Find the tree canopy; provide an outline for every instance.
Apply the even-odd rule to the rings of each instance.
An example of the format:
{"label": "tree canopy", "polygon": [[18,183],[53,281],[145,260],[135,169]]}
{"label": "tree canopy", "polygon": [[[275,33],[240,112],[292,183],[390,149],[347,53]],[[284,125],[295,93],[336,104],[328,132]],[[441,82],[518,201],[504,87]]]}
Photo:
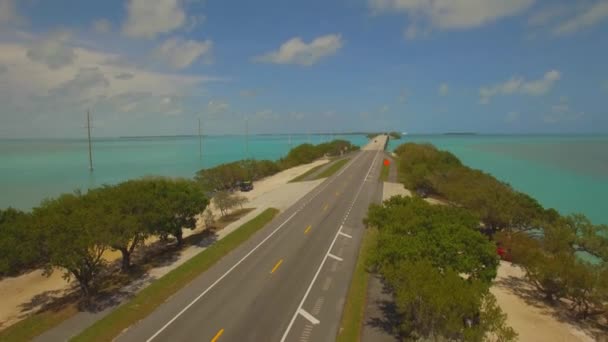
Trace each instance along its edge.
{"label": "tree canopy", "polygon": [[433,206],[420,199],[395,196],[379,205],[371,205],[365,224],[379,229],[378,242],[370,261],[385,279],[394,292],[400,320],[400,334],[414,339],[441,337],[447,339],[481,341],[487,332],[498,335],[505,340],[512,340],[515,335],[512,329],[505,326],[505,317],[497,306],[488,289],[495,276],[498,263],[494,245],[478,229],[478,218],[465,209],[447,206]]}

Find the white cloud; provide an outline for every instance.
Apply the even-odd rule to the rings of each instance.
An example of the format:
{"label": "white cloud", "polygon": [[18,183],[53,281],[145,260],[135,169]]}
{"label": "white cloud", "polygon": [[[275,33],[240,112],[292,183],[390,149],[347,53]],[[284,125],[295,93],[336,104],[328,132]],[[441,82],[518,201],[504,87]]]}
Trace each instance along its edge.
{"label": "white cloud", "polygon": [[550,124],[554,124],[563,122],[567,122],[576,121],[580,119],[585,115],[583,112],[572,110],[566,98],[562,98],[559,103],[552,106],[550,111],[543,116],[543,122]]}
{"label": "white cloud", "polygon": [[448,84],[444,82],[445,83],[441,83],[438,89],[438,92],[440,96],[444,96],[448,95],[449,91],[449,86]]}
{"label": "white cloud", "polygon": [[109,33],[111,30],[112,26],[110,21],[106,19],[98,19],[93,22],[92,27],[95,32],[102,34]]}
{"label": "white cloud", "polygon": [[522,77],[513,77],[505,82],[490,86],[485,86],[480,88],[480,103],[485,104],[489,103],[494,96],[501,95],[509,95],[517,93],[526,95],[537,96],[545,94],[551,90],[555,83],[561,79],[561,75],[559,71],[555,70],[551,70],[544,75],[541,79],[537,80],[527,81]]}
{"label": "white cloud", "polygon": [[[144,115],[155,113],[177,113],[182,104],[172,99],[190,94],[199,89],[203,83],[218,79],[204,76],[191,76],[157,72],[138,67],[131,64],[122,64],[115,62],[121,56],[73,46],[74,54],[79,57],[60,68],[50,68],[46,65],[24,57],[31,48],[24,44],[0,42],[0,64],[9,66],[1,76],[0,89],[0,119],[2,119],[3,133],[9,136],[30,135],[37,125],[42,125],[37,118],[47,118],[43,125],[55,125],[59,132],[66,133],[65,127],[74,120],[67,115],[80,115],[84,109],[89,108],[105,116],[128,112]],[[172,100],[170,105],[163,106],[160,101],[169,96]]]}
{"label": "white cloud", "polygon": [[16,7],[15,3],[11,0],[0,0],[0,26],[20,24],[24,22],[24,20],[19,14]]}
{"label": "white cloud", "polygon": [[309,66],[314,64],[323,58],[334,55],[343,46],[344,42],[339,34],[330,34],[325,36],[317,37],[308,44],[302,41],[301,37],[296,37],[289,40],[282,44],[278,50],[270,52],[261,56],[254,57],[254,61],[260,62],[280,64],[293,64],[305,66]]}
{"label": "white cloud", "polygon": [[29,59],[33,61],[47,65],[51,69],[58,69],[74,63],[77,57],[77,56],[73,48],[68,44],[71,34],[66,31],[52,33],[44,39],[32,42],[26,54]]}
{"label": "white cloud", "polygon": [[528,26],[543,26],[548,24],[561,17],[568,14],[571,10],[567,5],[562,4],[557,6],[547,7],[542,9],[530,16],[528,20]]}
{"label": "white cloud", "polygon": [[129,0],[127,7],[127,19],[123,26],[123,33],[130,37],[137,38],[153,38],[162,33],[167,33],[180,28],[186,24],[187,20],[185,12],[182,6],[182,1],[178,0]]}
{"label": "white cloud", "polygon": [[211,55],[213,47],[213,42],[210,40],[201,41],[189,40],[185,40],[181,38],[171,38],[166,40],[163,44],[158,47],[155,53],[158,58],[170,66],[176,69],[182,69],[189,66],[201,57],[203,57],[207,63],[211,63]]}
{"label": "white cloud", "polygon": [[254,114],[254,118],[260,120],[279,120],[281,116],[270,109],[266,109],[257,112]]}
{"label": "white cloud", "polygon": [[[536,0],[421,0],[367,0],[372,12],[377,14],[386,13],[405,13],[412,23],[423,23],[428,27],[442,29],[464,29],[476,27],[507,17],[515,15],[529,8]],[[409,36],[416,36],[419,30],[417,26],[409,26]]]}
{"label": "white cloud", "polygon": [[49,90],[49,95],[64,99],[78,99],[82,102],[89,102],[105,94],[106,90],[109,86],[109,81],[97,66],[90,68],[80,68],[74,77],[55,88]]}
{"label": "white cloud", "polygon": [[582,8],[577,14],[561,23],[553,29],[553,33],[557,35],[562,35],[571,34],[586,28],[588,28],[598,24],[602,21],[608,19],[608,1],[600,0]]}
{"label": "white cloud", "polygon": [[513,123],[519,121],[520,115],[520,113],[515,111],[512,111],[507,114],[505,118],[505,122],[509,123]]}
{"label": "white cloud", "polygon": [[215,115],[225,113],[229,110],[230,106],[227,102],[220,100],[210,100],[207,105],[206,108],[206,112],[210,114]]}

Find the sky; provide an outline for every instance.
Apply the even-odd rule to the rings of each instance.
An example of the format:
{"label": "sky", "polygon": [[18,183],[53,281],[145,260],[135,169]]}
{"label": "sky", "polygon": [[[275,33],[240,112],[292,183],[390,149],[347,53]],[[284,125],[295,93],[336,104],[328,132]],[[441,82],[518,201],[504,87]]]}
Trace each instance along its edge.
{"label": "sky", "polygon": [[541,133],[608,133],[608,0],[257,0],[111,0],[97,1],[63,0],[0,0],[0,138],[51,137],[82,137],[86,132],[86,111],[90,109],[95,137],[196,134],[200,117],[204,134],[240,134],[248,127],[249,133],[299,133],[395,130],[416,133],[468,132],[518,134]]}

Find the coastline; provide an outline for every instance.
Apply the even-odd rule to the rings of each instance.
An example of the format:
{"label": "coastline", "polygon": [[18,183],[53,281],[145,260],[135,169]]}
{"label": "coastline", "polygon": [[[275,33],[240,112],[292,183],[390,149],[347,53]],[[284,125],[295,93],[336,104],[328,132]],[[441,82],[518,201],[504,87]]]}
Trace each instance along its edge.
{"label": "coastline", "polygon": [[[74,291],[74,283],[63,280],[61,271],[57,270],[47,278],[39,268],[15,277],[8,277],[0,280],[0,291],[6,297],[0,309],[0,330],[20,321],[40,308],[42,304],[47,302],[53,298],[59,298]],[[320,159],[311,163],[298,166],[284,170],[276,174],[254,182],[254,187],[252,191],[240,194],[248,198],[249,202],[244,206],[256,208],[237,221],[233,222],[218,232],[218,239],[229,233],[241,224],[254,217],[265,209],[273,207],[282,211],[320,184],[323,180],[293,183],[287,183],[293,178],[317,166],[327,163],[328,159]],[[179,257],[169,265],[156,267],[149,270],[147,277],[158,278],[181,264],[200,252],[203,248],[196,246],[190,246],[180,252]],[[184,230],[184,238],[205,231],[203,220],[199,218],[196,229],[190,230]],[[120,258],[120,252],[108,250],[103,257],[109,262],[114,262]],[[219,218],[219,210],[211,204],[209,209]],[[150,245],[158,239],[153,238],[146,240],[146,245]]]}

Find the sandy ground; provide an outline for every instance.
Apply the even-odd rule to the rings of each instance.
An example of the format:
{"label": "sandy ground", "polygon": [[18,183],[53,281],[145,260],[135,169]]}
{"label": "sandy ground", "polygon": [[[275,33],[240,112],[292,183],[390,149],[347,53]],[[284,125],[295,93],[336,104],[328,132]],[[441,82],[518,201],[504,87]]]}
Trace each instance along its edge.
{"label": "sandy ground", "polygon": [[525,272],[517,266],[505,261],[501,261],[496,279],[490,290],[495,296],[499,305],[507,315],[507,324],[513,328],[519,335],[519,341],[525,342],[530,341],[538,342],[575,341],[595,341],[595,339],[587,334],[581,329],[568,322],[556,309],[537,299],[535,291],[524,279]]}
{"label": "sandy ground", "polygon": [[407,190],[409,189],[404,188],[403,184],[399,183],[384,182],[383,185],[383,201],[388,199],[391,197],[401,195],[406,197],[410,197],[412,196],[411,191]]}
{"label": "sandy ground", "polygon": [[[54,297],[60,297],[71,288],[71,284],[62,278],[62,272],[56,271],[49,277],[44,276],[41,270],[35,270],[16,277],[7,278],[0,280],[0,292],[3,298],[0,307],[0,329],[15,323],[25,317],[33,311],[38,309],[43,298]],[[287,183],[292,179],[317,166],[328,162],[328,160],[319,160],[312,163],[295,167],[266,178],[254,183],[254,190],[241,194],[250,200],[244,207],[254,207],[255,209],[237,221],[232,223],[220,231],[217,238],[220,239],[267,208],[273,207],[283,211],[323,181],[321,180],[307,182]],[[160,277],[189,259],[206,247],[191,246],[182,251],[178,259],[170,264],[150,270],[149,275],[151,279]],[[204,229],[204,224],[200,219],[195,230],[184,230],[184,237],[197,233]],[[116,251],[109,251],[104,255],[107,260],[112,261],[120,258],[120,253]],[[212,205],[211,209],[218,218],[218,211]],[[145,242],[148,244],[156,240],[152,238]]]}
{"label": "sandy ground", "polygon": [[[383,201],[389,198],[394,196],[401,195],[407,197],[412,197],[412,192],[404,187],[403,184],[399,183],[383,182]],[[423,199],[428,203],[437,205],[438,204],[442,205],[446,205],[446,203],[440,200],[428,197]]]}
{"label": "sandy ground", "polygon": [[[507,324],[513,328],[519,335],[519,341],[526,342],[595,341],[595,339],[580,328],[572,324],[559,312],[537,298],[536,292],[526,281],[524,277],[525,273],[522,269],[508,262],[501,261],[494,284],[490,290],[496,297],[498,304],[507,315]],[[402,184],[385,182],[383,188],[383,201],[395,195],[411,196],[411,192],[404,188]],[[432,204],[444,204],[435,199],[427,198],[426,201]]]}

